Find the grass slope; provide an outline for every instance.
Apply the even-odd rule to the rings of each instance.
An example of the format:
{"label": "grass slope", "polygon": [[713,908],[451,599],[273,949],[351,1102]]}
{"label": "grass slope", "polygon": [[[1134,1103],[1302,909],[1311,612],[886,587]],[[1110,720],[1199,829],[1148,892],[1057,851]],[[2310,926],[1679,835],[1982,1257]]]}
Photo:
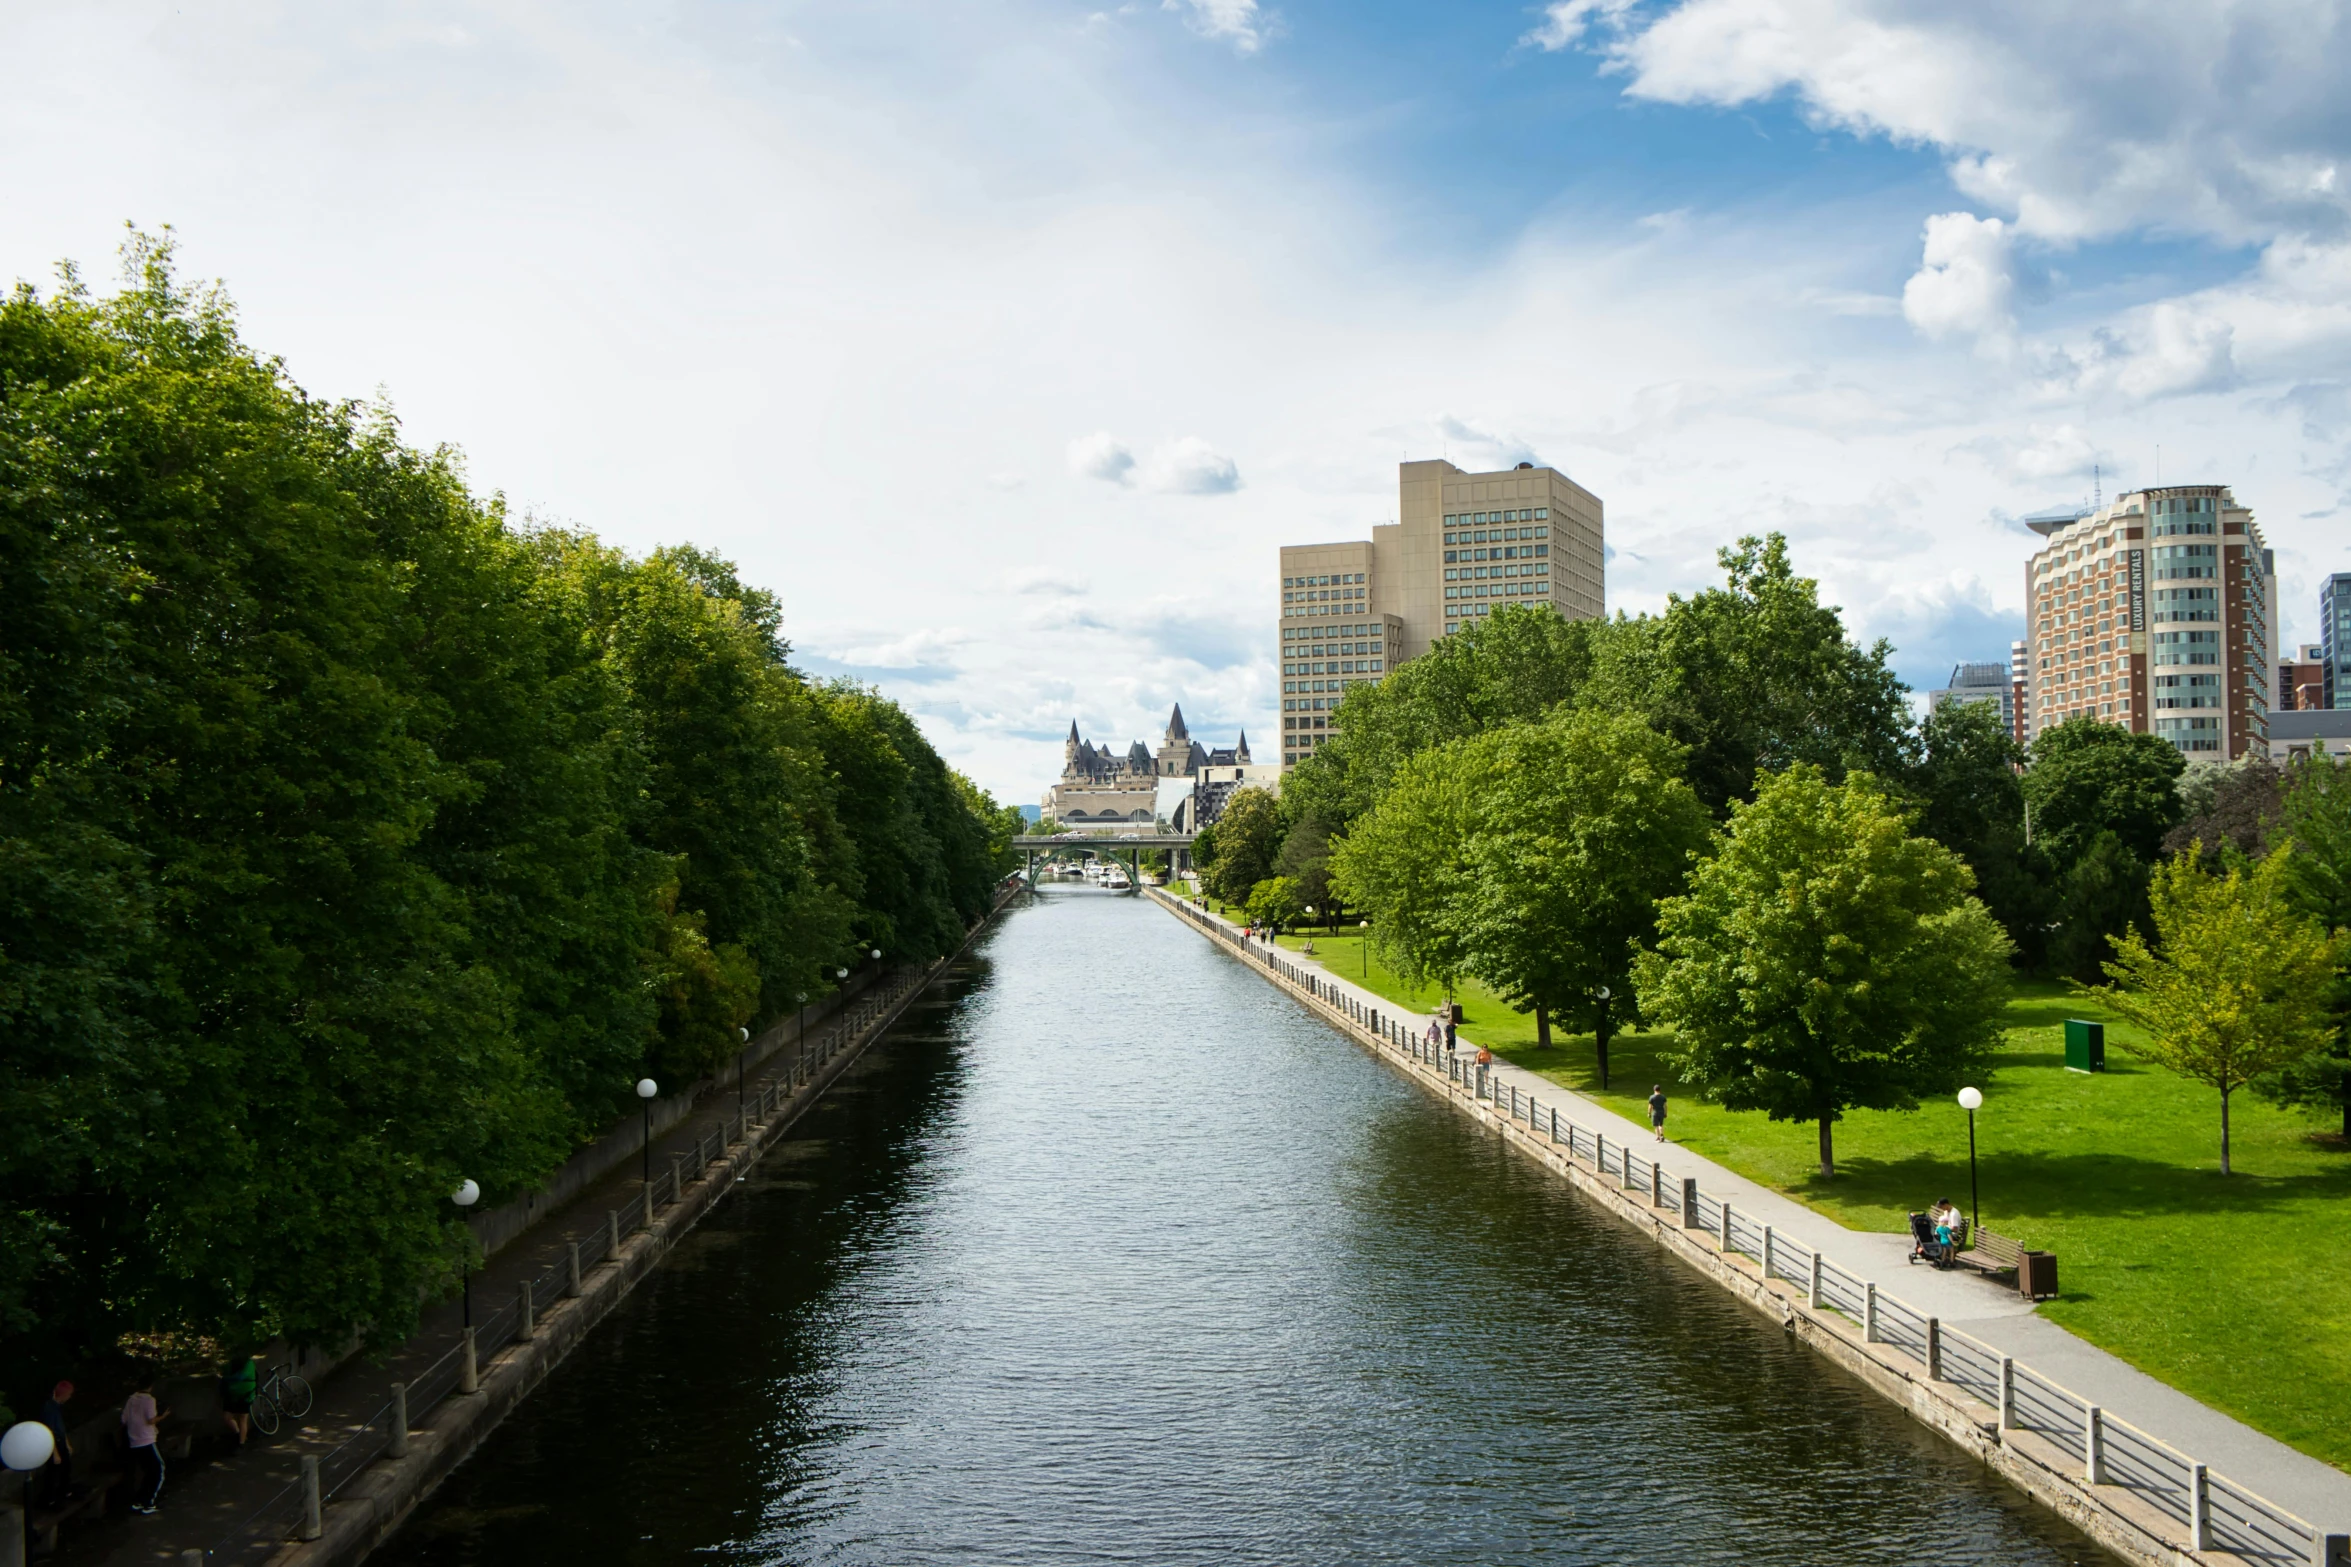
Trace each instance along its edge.
{"label": "grass slope", "polygon": [[[2233,1176],[2218,1174],[2218,1095],[2131,1054],[2135,1029],[2050,982],[2022,982],[2010,1005],[2007,1038],[1983,1081],[1978,1126],[1982,1218],[1989,1227],[2058,1256],[2063,1294],[2041,1308],[2053,1320],[2183,1391],[2325,1461],[2351,1468],[2351,1300],[2351,1157],[2325,1117],[2277,1110],[2242,1092],[2232,1099]],[[1966,1114],[1946,1100],[1907,1113],[1856,1111],[1836,1127],[1837,1176],[1819,1177],[1813,1128],[1706,1105],[1656,1059],[1662,1035],[1621,1033],[1612,1042],[1610,1088],[1599,1087],[1591,1036],[1555,1032],[1553,1049],[1535,1049],[1533,1022],[1472,983],[1462,989],[1463,1037],[1638,1121],[1653,1082],[1668,1089],[1672,1140],[1856,1228],[1902,1231],[1906,1213],[1945,1195],[1968,1201]],[[1410,986],[1364,953],[1356,936],[1313,937],[1320,959],[1335,972],[1425,1015],[1440,998],[1433,988]],[[2094,1076],[2064,1070],[2062,1021],[2091,1016],[2107,1024],[2108,1071]]]}

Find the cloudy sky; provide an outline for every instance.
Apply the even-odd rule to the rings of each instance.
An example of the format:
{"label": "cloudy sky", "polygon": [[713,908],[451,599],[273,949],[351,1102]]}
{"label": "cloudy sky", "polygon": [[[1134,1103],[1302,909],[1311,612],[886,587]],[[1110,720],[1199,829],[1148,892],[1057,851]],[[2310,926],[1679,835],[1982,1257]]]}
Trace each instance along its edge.
{"label": "cloudy sky", "polygon": [[11,149],[0,270],[44,283],[63,257],[106,279],[123,222],[175,225],[189,270],[227,282],[254,340],[316,394],[388,397],[415,441],[462,446],[476,486],[638,549],[691,538],[781,590],[804,664],[873,681],[916,711],[944,752],[1005,799],[1034,800],[1073,716],[1099,740],[1154,736],[1178,698],[1198,735],[1276,732],[1276,543],[1355,537],[1392,516],[1399,459],[1554,463],[1606,501],[1610,608],[1638,611],[1714,578],[1713,551],[1742,532],[1782,529],[1860,634],[1891,638],[1903,676],[1922,688],[2019,633],[2026,512],[2156,480],[2232,483],[2277,547],[2288,638],[2313,636],[2317,579],[2351,566],[2351,25],[2335,0],[2234,0],[2126,6],[2059,0],[1560,0],[1554,4],[1139,0],[1112,8],[1039,0],[433,5],[6,4],[0,4],[0,143]]}

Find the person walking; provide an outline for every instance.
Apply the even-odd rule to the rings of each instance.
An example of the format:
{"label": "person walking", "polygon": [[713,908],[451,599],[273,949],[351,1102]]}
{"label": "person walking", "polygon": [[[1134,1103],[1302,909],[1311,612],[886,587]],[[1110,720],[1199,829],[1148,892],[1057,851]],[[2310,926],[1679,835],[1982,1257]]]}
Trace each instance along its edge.
{"label": "person walking", "polygon": [[165,1469],[157,1443],[157,1427],[171,1414],[168,1409],[159,1409],[153,1393],[156,1378],[152,1370],[141,1373],[132,1395],[123,1403],[122,1415],[133,1473],[132,1511],[142,1514],[154,1514],[165,1479]]}
{"label": "person walking", "polygon": [[1661,1085],[1653,1084],[1652,1092],[1648,1099],[1649,1118],[1657,1143],[1665,1141],[1664,1130],[1667,1114],[1667,1100]]}
{"label": "person walking", "polygon": [[52,1457],[41,1478],[40,1488],[43,1505],[52,1508],[63,1507],[73,1496],[73,1448],[69,1433],[68,1406],[75,1394],[75,1383],[61,1378],[54,1386],[43,1406],[40,1420],[51,1432],[53,1443]]}
{"label": "person walking", "polygon": [[220,1393],[224,1420],[236,1434],[240,1448],[249,1441],[251,1407],[256,1393],[258,1356],[249,1355],[226,1371],[221,1378]]}

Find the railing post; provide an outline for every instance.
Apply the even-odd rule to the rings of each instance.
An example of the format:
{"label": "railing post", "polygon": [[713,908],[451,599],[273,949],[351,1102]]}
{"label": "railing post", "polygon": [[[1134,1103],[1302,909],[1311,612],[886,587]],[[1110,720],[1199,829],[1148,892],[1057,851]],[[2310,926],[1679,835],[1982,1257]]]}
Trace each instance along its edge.
{"label": "railing post", "polygon": [[2351,1567],[2351,1534],[2327,1534],[2322,1531],[2316,1534],[2314,1541],[2313,1567]]}
{"label": "railing post", "polygon": [[1767,1224],[1762,1227],[1761,1264],[1762,1279],[1767,1283],[1774,1274],[1774,1236],[1773,1227]]}
{"label": "railing post", "polygon": [[2104,1424],[2101,1406],[2090,1404],[2085,1407],[2083,1432],[2085,1457],[2084,1474],[2085,1484],[2094,1485],[2105,1484],[2104,1465]]}
{"label": "railing post", "polygon": [[475,1330],[469,1326],[462,1330],[458,1391],[468,1395],[476,1393],[479,1385]]}
{"label": "railing post", "polygon": [[619,1210],[608,1210],[609,1236],[610,1240],[608,1252],[613,1261],[617,1264],[621,1246],[622,1230]]}
{"label": "railing post", "polygon": [[2015,1383],[2015,1364],[2012,1357],[2002,1356],[2000,1362],[1997,1395],[1997,1429],[2004,1434],[2017,1429]]}
{"label": "railing post", "polygon": [[1662,1186],[1664,1177],[1661,1166],[1653,1161],[1651,1165],[1651,1188],[1650,1201],[1653,1208],[1662,1207]]}
{"label": "railing post", "polygon": [[533,1282],[526,1278],[520,1282],[518,1297],[518,1318],[517,1339],[521,1342],[532,1342],[535,1338],[535,1305],[533,1295]]}
{"label": "railing post", "polygon": [[315,1541],[321,1538],[323,1531],[322,1505],[319,1456],[315,1454],[306,1454],[300,1458],[300,1471],[303,1499],[303,1519],[299,1538],[307,1541]]}
{"label": "railing post", "polygon": [[1695,1177],[1684,1177],[1681,1182],[1680,1215],[1681,1227],[1686,1230],[1699,1228],[1698,1209],[1698,1183]]}
{"label": "railing post", "polygon": [[2198,1553],[2212,1550],[2206,1465],[2191,1462],[2188,1486],[2190,1548]]}
{"label": "railing post", "polygon": [[409,1420],[406,1383],[398,1381],[391,1384],[392,1404],[386,1454],[393,1459],[406,1458],[409,1447]]}
{"label": "railing post", "polygon": [[1940,1327],[1938,1318],[1929,1315],[1925,1324],[1925,1359],[1926,1375],[1929,1381],[1942,1381]]}
{"label": "railing post", "polygon": [[576,1240],[569,1243],[568,1250],[568,1270],[567,1293],[570,1298],[578,1298],[582,1292],[580,1254],[579,1244]]}
{"label": "railing post", "polygon": [[1732,1251],[1733,1219],[1732,1205],[1726,1199],[1720,1204],[1719,1211],[1720,1228],[1718,1250],[1727,1257]]}
{"label": "railing post", "polygon": [[1606,1165],[1606,1144],[1605,1131],[1596,1134],[1596,1140],[1594,1158],[1595,1173],[1604,1173]]}
{"label": "railing post", "polygon": [[181,1551],[178,1559],[180,1567],[204,1567],[204,1551],[198,1548],[188,1548]]}
{"label": "railing post", "polygon": [[1809,1274],[1808,1306],[1816,1312],[1825,1308],[1824,1278],[1824,1261],[1821,1253],[1815,1249],[1811,1255]]}
{"label": "railing post", "polygon": [[1865,1342],[1874,1343],[1879,1342],[1879,1318],[1877,1288],[1874,1282],[1864,1282],[1864,1330]]}
{"label": "railing post", "polygon": [[682,1155],[673,1155],[671,1159],[671,1173],[672,1177],[671,1198],[672,1203],[682,1200],[684,1185],[682,1177],[683,1159]]}

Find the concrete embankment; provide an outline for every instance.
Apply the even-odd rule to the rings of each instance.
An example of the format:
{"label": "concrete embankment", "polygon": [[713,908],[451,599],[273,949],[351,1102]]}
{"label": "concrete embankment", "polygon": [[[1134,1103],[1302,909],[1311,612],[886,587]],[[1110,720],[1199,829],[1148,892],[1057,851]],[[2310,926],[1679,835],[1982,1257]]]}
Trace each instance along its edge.
{"label": "concrete embankment", "polygon": [[[1589,1117],[1604,1135],[1559,1135],[1568,1115],[1598,1110],[1564,1089],[1512,1071],[1554,1108],[1547,1120],[1514,1085],[1505,1102],[1488,1079],[1485,1094],[1414,1044],[1420,1019],[1399,1019],[1392,1003],[1332,976],[1297,955],[1244,944],[1228,923],[1155,889],[1158,901],[1351,1040],[1565,1180],[1606,1211],[1797,1338],[2118,1556],[2146,1567],[2249,1561],[2316,1563],[2318,1567],[2351,1567],[2351,1547],[2342,1535],[2270,1519],[2278,1550],[2250,1556],[2194,1541],[2193,1530],[2212,1534],[2204,1504],[2235,1505],[2215,1475],[2208,1493],[2202,1465],[2188,1466],[2197,1490],[2193,1506],[2157,1488],[2120,1483],[2062,1443],[2003,1419],[2001,1410],[1867,1331],[1866,1324],[1821,1302],[1818,1292],[1775,1272],[1722,1235],[1701,1227],[1672,1196],[1686,1178],[1727,1194],[1733,1183],[1706,1160],[1683,1154],[1670,1182],[1651,1175],[1627,1190],[1627,1175],[1648,1160],[1626,1161],[1623,1152],[1630,1127],[1603,1111]],[[2269,1448],[2276,1445],[2248,1430],[2243,1435]],[[2329,1513],[2321,1521],[2339,1529],[2344,1521]]]}
{"label": "concrete embankment", "polygon": [[519,1339],[481,1364],[475,1390],[451,1395],[412,1422],[401,1454],[379,1457],[327,1499],[317,1515],[315,1538],[292,1541],[270,1558],[271,1567],[351,1567],[391,1537],[423,1501],[549,1376],[824,1094],[950,967],[1015,895],[1019,889],[1009,889],[956,955],[932,964],[796,1087],[780,1093],[774,1080],[761,1082],[750,1103],[773,1105],[767,1113],[744,1116],[718,1156],[689,1177],[677,1177],[673,1196],[618,1242],[596,1265],[579,1272],[577,1293],[539,1307],[528,1339]]}

